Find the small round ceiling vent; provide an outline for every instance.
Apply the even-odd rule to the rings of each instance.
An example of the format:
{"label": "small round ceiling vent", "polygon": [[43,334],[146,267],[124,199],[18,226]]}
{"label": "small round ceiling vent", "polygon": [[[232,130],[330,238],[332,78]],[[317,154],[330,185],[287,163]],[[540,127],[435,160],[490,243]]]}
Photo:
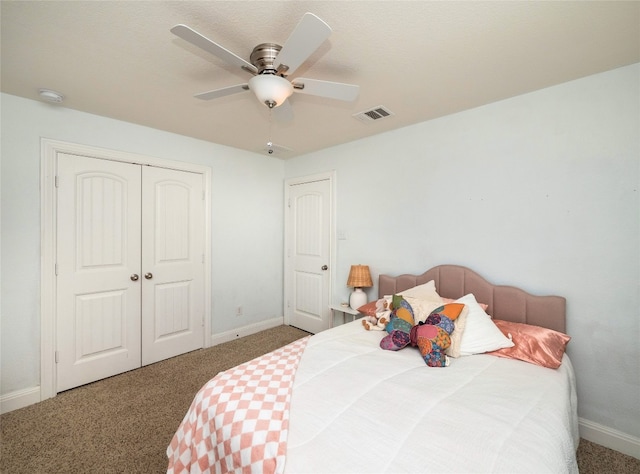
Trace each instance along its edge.
{"label": "small round ceiling vent", "polygon": [[63,95],[55,91],[47,89],[40,89],[39,92],[40,97],[44,100],[48,102],[55,103],[62,103],[63,99]]}

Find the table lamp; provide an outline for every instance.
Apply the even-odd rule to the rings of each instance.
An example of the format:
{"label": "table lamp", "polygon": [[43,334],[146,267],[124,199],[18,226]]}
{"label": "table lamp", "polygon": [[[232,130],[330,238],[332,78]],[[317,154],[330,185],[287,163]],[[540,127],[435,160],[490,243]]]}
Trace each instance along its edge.
{"label": "table lamp", "polygon": [[367,303],[367,295],[361,288],[372,287],[373,285],[368,265],[352,265],[348,277],[347,286],[355,288],[354,289],[350,296],[350,307],[357,310],[360,307]]}

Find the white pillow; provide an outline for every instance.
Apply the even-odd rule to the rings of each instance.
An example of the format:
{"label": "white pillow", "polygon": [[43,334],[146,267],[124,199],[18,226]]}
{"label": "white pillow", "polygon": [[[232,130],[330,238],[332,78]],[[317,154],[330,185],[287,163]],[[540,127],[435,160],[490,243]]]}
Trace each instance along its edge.
{"label": "white pillow", "polygon": [[409,297],[405,295],[402,295],[411,306],[413,310],[415,323],[424,322],[427,318],[434,310],[438,308],[444,304],[441,297],[439,297],[427,300],[418,298]]}
{"label": "white pillow", "polygon": [[451,343],[450,347],[445,350],[445,354],[451,357],[457,358],[461,356],[460,349],[461,351],[461,343],[463,334],[466,327],[466,323],[469,311],[469,308],[466,304],[464,308],[458,317],[454,321],[454,331],[450,335]]}
{"label": "white pillow", "polygon": [[436,281],[432,280],[426,283],[403,291],[397,294],[404,297],[408,297],[425,300],[442,300],[436,291],[435,282]]}
{"label": "white pillow", "polygon": [[407,301],[412,307],[414,314],[415,323],[424,322],[431,312],[442,305],[443,301],[439,294],[437,293],[434,280],[432,280],[426,283],[409,289],[399,293],[398,294],[407,300]]}
{"label": "white pillow", "polygon": [[473,294],[468,294],[463,297],[456,300],[456,302],[465,304],[469,309],[465,327],[460,343],[460,356],[477,354],[514,346],[513,342],[503,334],[493,322],[490,317],[478,304]]}

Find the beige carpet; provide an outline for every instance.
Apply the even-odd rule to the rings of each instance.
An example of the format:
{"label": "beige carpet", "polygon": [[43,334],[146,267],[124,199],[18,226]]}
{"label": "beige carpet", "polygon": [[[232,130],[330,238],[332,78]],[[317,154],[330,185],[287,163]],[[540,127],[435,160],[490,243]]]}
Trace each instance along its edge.
{"label": "beige carpet", "polygon": [[[55,398],[0,416],[1,441],[0,472],[13,474],[28,473],[160,473],[166,471],[167,462],[165,450],[198,389],[219,372],[273,350],[306,335],[303,331],[287,326],[282,326],[204,350],[194,352],[59,394]],[[640,473],[640,461],[583,440],[577,453],[581,474],[620,473]]]}

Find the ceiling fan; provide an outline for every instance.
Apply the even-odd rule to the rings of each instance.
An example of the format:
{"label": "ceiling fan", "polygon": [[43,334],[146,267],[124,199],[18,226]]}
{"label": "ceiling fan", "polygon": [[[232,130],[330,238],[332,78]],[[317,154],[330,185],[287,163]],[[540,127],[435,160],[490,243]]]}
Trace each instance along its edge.
{"label": "ceiling fan", "polygon": [[249,62],[185,25],[179,24],[171,28],[171,32],[184,40],[253,75],[249,82],[196,94],[195,97],[204,100],[209,100],[250,90],[270,109],[279,108],[281,118],[286,115],[290,105],[288,99],[294,92],[351,102],[357,98],[360,86],[356,85],[305,78],[296,78],[290,81],[287,76],[293,74],[330,35],[332,30],[325,22],[312,13],[305,13],[282,47],[274,43],[263,43],[256,46],[251,53]]}

